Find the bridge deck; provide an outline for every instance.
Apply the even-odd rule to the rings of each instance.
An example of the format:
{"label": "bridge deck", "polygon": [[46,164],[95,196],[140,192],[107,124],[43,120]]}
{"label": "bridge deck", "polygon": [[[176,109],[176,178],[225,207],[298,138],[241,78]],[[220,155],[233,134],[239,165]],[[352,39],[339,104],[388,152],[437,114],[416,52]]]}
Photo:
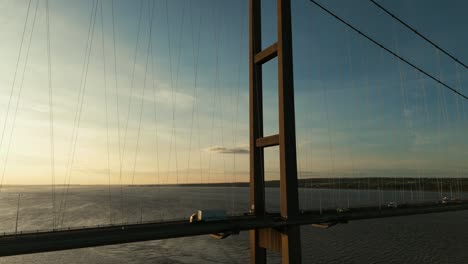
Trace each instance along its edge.
{"label": "bridge deck", "polygon": [[152,222],[135,224],[92,227],[73,229],[64,229],[49,231],[43,231],[27,233],[9,234],[0,236],[0,256],[6,256],[63,250],[146,241],[227,232],[236,232],[260,228],[282,228],[289,225],[303,225],[338,222],[344,222],[356,220],[400,216],[463,210],[468,210],[468,201],[458,201],[445,204],[428,203],[407,205],[398,208],[370,207],[352,208],[348,211],[339,213],[335,210],[317,211],[305,211],[296,219],[287,221],[281,218],[279,214],[270,214],[260,218],[253,216],[231,216],[227,220],[211,222],[189,223],[187,219],[161,222]]}

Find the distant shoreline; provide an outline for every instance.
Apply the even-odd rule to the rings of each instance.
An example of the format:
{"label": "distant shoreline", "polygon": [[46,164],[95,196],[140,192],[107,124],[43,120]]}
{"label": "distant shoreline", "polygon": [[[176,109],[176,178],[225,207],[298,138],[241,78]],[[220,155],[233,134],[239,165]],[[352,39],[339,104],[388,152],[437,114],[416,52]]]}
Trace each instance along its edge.
{"label": "distant shoreline", "polygon": [[[406,190],[442,191],[448,191],[459,192],[468,191],[468,178],[410,178],[366,177],[361,178],[311,178],[298,180],[298,187],[304,189],[344,189],[377,190]],[[249,182],[234,182],[230,183],[194,183],[172,184],[137,184],[131,185],[125,184],[123,186],[132,188],[139,187],[229,187],[249,187]],[[88,185],[90,184],[77,184],[65,185],[61,184],[53,186],[56,188],[108,186],[104,184]],[[265,188],[279,188],[280,184],[279,180],[265,181]],[[3,188],[12,187],[50,187],[50,185],[3,185]],[[118,187],[122,186],[118,184],[111,184],[111,186]]]}
{"label": "distant shoreline", "polygon": [[[468,189],[468,178],[384,178],[371,177],[367,178],[320,178],[298,179],[298,188],[333,189],[354,189],[385,190],[416,190],[433,191],[444,190],[461,191],[466,190],[465,185]],[[232,183],[198,183],[176,184],[166,184],[130,185],[126,185],[129,187],[249,187],[249,182],[234,182]],[[279,180],[273,180],[271,181],[265,181],[265,188],[279,188],[280,184]]]}

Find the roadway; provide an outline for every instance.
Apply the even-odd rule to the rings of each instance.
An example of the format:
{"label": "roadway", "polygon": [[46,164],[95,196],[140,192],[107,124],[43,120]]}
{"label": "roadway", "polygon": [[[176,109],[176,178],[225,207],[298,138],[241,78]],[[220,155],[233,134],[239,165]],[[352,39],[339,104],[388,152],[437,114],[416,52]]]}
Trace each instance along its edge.
{"label": "roadway", "polygon": [[306,225],[328,223],[341,223],[356,220],[411,215],[463,210],[468,210],[468,200],[445,203],[425,203],[406,205],[397,208],[377,207],[369,207],[351,208],[338,213],[336,209],[321,211],[302,211],[300,215],[292,219],[284,219],[277,213],[269,214],[259,217],[251,215],[235,216],[230,216],[226,220],[209,222],[189,223],[188,218],[179,220],[118,225],[87,227],[72,229],[65,229],[7,234],[0,236],[0,256],[7,256],[74,249],[155,240],[211,234],[229,232],[234,233],[261,228],[272,228],[281,229],[291,225]]}

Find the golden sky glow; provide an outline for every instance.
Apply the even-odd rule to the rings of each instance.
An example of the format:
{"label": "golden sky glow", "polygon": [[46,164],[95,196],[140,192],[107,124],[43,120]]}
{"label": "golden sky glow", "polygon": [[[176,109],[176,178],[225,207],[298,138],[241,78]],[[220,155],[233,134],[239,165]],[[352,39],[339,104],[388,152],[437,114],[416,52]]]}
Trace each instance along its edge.
{"label": "golden sky glow", "polygon": [[[50,1],[50,22],[52,109],[49,104],[49,93],[46,10],[43,1],[20,1],[2,1],[0,5],[0,130],[3,134],[0,149],[0,169],[4,184],[101,184],[143,184],[248,181],[248,63],[247,6],[236,3],[192,6],[189,1],[172,1],[166,10],[164,1],[155,1],[154,12],[145,0],[143,6],[117,1],[115,5],[115,51],[113,46],[112,12],[110,1],[93,8],[93,1]],[[373,46],[321,16],[307,16],[312,9],[295,6],[295,65],[298,165],[301,177],[402,176],[467,176],[468,143],[466,139],[468,110],[467,103],[444,91],[406,66],[402,66]],[[265,134],[275,134],[277,118],[274,63],[265,66]],[[437,62],[437,55],[429,48],[426,57],[416,52],[421,49],[418,43],[410,42],[404,32],[398,32],[386,42],[399,44],[402,53],[426,59],[426,66]],[[467,74],[443,59],[439,63],[442,78],[466,92]],[[278,166],[276,149],[266,152],[265,168],[267,179],[276,179]],[[462,52],[454,43],[453,49],[466,57],[468,41],[465,36],[457,41],[467,44]],[[273,38],[269,28],[275,23],[267,19],[265,42]],[[53,177],[51,158],[51,109],[53,114]],[[318,28],[319,24],[326,24],[329,34]],[[431,34],[437,36],[446,34],[435,29]],[[422,91],[426,89],[428,98],[423,102]],[[377,24],[386,25],[386,21],[378,20]],[[24,39],[21,43],[25,23]]]}

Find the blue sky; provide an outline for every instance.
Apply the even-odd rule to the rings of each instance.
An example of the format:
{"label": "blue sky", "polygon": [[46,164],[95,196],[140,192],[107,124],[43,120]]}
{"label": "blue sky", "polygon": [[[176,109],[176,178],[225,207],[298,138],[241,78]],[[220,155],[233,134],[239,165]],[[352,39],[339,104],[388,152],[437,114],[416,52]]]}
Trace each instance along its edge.
{"label": "blue sky", "polygon": [[[100,1],[97,6],[89,61],[85,55],[94,1],[66,1],[50,0],[50,30],[55,182],[92,184],[149,183],[247,181],[248,174],[248,1],[183,0],[157,1],[114,1],[115,54],[114,58],[111,1]],[[468,103],[403,63],[399,62],[307,1],[293,1],[293,33],[298,159],[300,177],[401,176],[466,176],[468,140],[464,137],[468,128]],[[32,0],[15,86],[11,89],[29,0],[0,0],[0,31],[4,37],[0,45],[0,130],[5,125],[5,135],[0,147],[0,169],[5,169],[4,184],[47,184],[51,182],[50,119],[46,34],[45,2]],[[404,28],[366,0],[320,2],[361,30],[448,84],[467,94],[468,72]],[[382,1],[383,5],[463,61],[468,61],[468,35],[465,31],[468,21],[464,13],[468,6],[465,1]],[[264,65],[265,135],[277,133],[276,59]],[[265,0],[263,11],[263,47],[272,44],[276,39],[275,1]],[[278,150],[272,149],[266,152],[265,166],[267,179],[278,179]],[[34,31],[31,24],[37,2],[38,8]],[[27,45],[32,35],[30,52],[26,63]],[[19,94],[24,64],[24,83]],[[80,122],[74,122],[78,112]],[[11,91],[13,95],[8,109]]]}

